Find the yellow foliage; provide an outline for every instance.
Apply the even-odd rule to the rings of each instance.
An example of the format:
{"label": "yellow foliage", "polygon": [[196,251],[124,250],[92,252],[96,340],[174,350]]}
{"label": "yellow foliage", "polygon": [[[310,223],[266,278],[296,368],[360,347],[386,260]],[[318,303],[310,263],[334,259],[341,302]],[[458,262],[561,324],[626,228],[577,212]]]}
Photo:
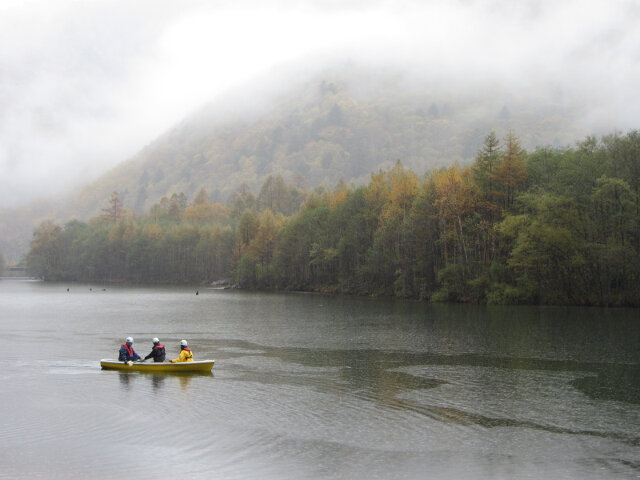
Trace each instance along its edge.
{"label": "yellow foliage", "polygon": [[379,172],[371,174],[371,182],[363,192],[365,198],[369,204],[375,207],[381,208],[388,199],[389,192],[386,180],[386,174],[383,170]]}
{"label": "yellow foliage", "polygon": [[351,193],[351,188],[345,182],[341,180],[336,186],[330,198],[330,208],[334,209],[347,199]]}
{"label": "yellow foliage", "polygon": [[445,218],[452,217],[459,217],[472,210],[477,202],[477,190],[470,181],[470,177],[467,172],[461,172],[459,167],[455,166],[445,170],[435,173],[432,178],[435,186],[436,196],[434,204],[438,207]]}
{"label": "yellow foliage", "polygon": [[390,189],[389,196],[392,204],[400,211],[405,212],[411,205],[418,191],[418,177],[411,171],[406,171],[399,163],[390,173]]}
{"label": "yellow foliage", "polygon": [[159,226],[156,224],[152,224],[150,225],[146,225],[143,229],[143,234],[152,240],[158,240],[162,237],[163,233],[163,229]]}
{"label": "yellow foliage", "polygon": [[349,192],[346,190],[342,190],[337,192],[336,192],[332,195],[330,203],[330,209],[334,209],[347,199]]}
{"label": "yellow foliage", "polygon": [[380,219],[381,223],[393,217],[404,217],[409,210],[419,190],[419,184],[418,177],[411,171],[405,170],[401,163],[397,162],[394,168],[387,172],[381,172],[371,175],[371,183],[364,193],[366,198],[371,205],[380,209]]}
{"label": "yellow foliage", "polygon": [[126,242],[131,242],[136,237],[136,233],[137,229],[135,223],[131,222],[132,223],[128,223],[124,230],[122,234],[122,239]]}
{"label": "yellow foliage", "polygon": [[108,237],[109,243],[113,243],[120,239],[122,231],[120,224],[115,224],[109,231]]}
{"label": "yellow foliage", "polygon": [[228,219],[231,211],[230,208],[218,203],[212,204],[208,202],[191,205],[184,210],[183,220],[194,223],[203,224],[223,221]]}
{"label": "yellow foliage", "polygon": [[272,254],[272,248],[276,238],[284,223],[283,215],[274,215],[270,209],[266,208],[260,215],[259,220],[259,224],[257,233],[251,241],[249,245],[249,255],[256,260],[261,260]]}
{"label": "yellow foliage", "polygon": [[131,241],[135,238],[137,229],[136,225],[130,217],[128,220],[124,220],[117,223],[110,229],[108,237],[110,243],[120,240],[127,242]]}

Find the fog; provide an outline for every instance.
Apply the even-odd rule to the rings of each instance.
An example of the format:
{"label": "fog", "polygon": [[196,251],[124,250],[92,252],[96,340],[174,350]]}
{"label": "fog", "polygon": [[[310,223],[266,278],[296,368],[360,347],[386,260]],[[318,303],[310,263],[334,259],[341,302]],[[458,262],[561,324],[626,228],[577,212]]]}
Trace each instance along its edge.
{"label": "fog", "polygon": [[281,86],[337,62],[356,62],[374,68],[396,69],[416,78],[429,77],[454,85],[488,81],[525,95],[554,90],[590,107],[585,120],[595,132],[640,128],[640,7],[636,1],[482,1],[478,0],[402,1],[205,1],[131,0],[53,1],[4,0],[0,2],[0,207],[18,206],[36,198],[64,192],[79,187],[129,157],[204,103],[227,96],[241,85],[277,79]]}

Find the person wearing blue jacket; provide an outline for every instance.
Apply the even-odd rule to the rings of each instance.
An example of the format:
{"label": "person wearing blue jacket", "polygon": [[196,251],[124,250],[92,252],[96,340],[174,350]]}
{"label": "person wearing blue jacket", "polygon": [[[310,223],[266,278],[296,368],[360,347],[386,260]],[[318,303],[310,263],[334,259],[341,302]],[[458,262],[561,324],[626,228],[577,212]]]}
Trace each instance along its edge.
{"label": "person wearing blue jacket", "polygon": [[119,356],[118,360],[125,362],[132,361],[141,360],[141,358],[135,351],[132,346],[134,342],[133,337],[127,337],[124,344],[122,344],[119,352]]}

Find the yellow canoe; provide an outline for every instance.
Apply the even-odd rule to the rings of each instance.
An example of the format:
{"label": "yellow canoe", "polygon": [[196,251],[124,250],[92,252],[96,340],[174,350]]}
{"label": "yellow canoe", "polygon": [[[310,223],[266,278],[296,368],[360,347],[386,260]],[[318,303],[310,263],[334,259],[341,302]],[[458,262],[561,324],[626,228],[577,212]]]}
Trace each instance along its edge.
{"label": "yellow canoe", "polygon": [[114,370],[134,372],[153,373],[182,373],[191,372],[206,373],[211,371],[214,365],[215,360],[205,360],[189,362],[178,362],[174,363],[168,362],[134,362],[130,364],[119,361],[107,359],[102,359],[100,362],[101,368],[105,370]]}

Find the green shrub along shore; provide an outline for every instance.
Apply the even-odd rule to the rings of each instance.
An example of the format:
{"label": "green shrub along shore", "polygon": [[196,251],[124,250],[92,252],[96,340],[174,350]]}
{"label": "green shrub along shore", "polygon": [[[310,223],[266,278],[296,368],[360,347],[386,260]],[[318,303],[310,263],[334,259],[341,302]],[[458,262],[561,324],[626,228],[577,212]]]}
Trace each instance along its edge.
{"label": "green shrub along shore", "polygon": [[182,193],[163,199],[143,215],[133,215],[113,192],[102,215],[86,222],[72,221],[63,226],[45,220],[35,231],[27,260],[29,273],[45,280],[63,281],[189,284],[205,284],[228,277],[240,288],[316,291],[347,294],[391,296],[436,301],[500,304],[538,304],[640,306],[640,131],[588,139],[571,148],[540,148],[530,153],[522,151],[518,138],[511,132],[502,142],[490,132],[472,164],[431,171],[421,177],[403,167],[400,161],[390,170],[373,173],[367,185],[355,186],[340,182],[331,190],[321,186],[309,192],[286,183],[280,175],[269,176],[257,195],[242,187],[223,204],[211,202],[204,187],[190,205]]}

